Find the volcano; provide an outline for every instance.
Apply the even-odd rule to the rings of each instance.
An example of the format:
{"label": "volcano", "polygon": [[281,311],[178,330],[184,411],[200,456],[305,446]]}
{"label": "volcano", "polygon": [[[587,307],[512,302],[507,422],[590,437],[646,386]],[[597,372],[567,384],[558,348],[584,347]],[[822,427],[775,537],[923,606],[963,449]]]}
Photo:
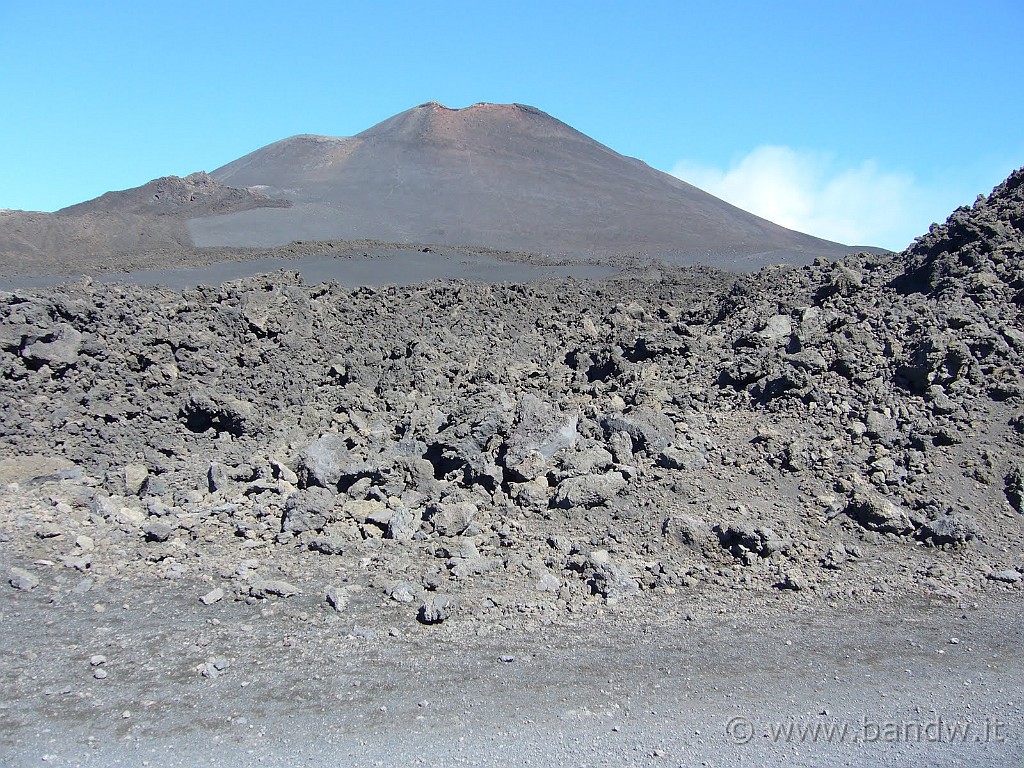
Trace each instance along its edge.
{"label": "volcano", "polygon": [[290,208],[263,208],[192,219],[188,226],[196,245],[268,247],[298,239],[315,240],[365,238],[387,241],[464,245],[572,255],[640,254],[680,262],[727,262],[750,266],[773,261],[806,261],[820,255],[838,256],[849,248],[783,228],[746,212],[638,160],[625,157],[536,108],[519,104],[479,104],[456,110],[431,101],[401,113],[351,138],[300,135],[269,145],[211,172],[212,178],[226,186],[252,188],[269,197],[293,202]]}
{"label": "volcano", "polygon": [[251,249],[273,249],[297,241],[373,240],[388,243],[476,247],[600,261],[619,256],[636,256],[681,264],[703,263],[742,271],[777,262],[807,263],[820,256],[838,258],[856,249],[790,230],[748,213],[636,159],[623,156],[538,109],[520,104],[478,104],[458,110],[431,101],[396,115],[352,137],[300,135],[271,144],[206,174],[163,178],[129,191],[113,193],[49,214],[11,211],[0,213],[0,255],[5,270],[74,271],[90,267],[121,269],[145,266],[157,258],[163,266],[246,257]]}

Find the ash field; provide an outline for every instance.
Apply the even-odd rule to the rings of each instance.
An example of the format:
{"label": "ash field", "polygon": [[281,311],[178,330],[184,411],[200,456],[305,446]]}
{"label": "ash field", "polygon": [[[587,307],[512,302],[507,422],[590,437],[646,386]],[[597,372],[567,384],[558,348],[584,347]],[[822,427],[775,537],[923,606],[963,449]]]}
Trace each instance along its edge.
{"label": "ash field", "polygon": [[[1024,584],[1024,169],[896,254],[829,243],[773,226],[609,150],[532,108],[493,104],[452,111],[431,102],[350,139],[299,138],[270,146],[210,174],[156,182],[54,214],[5,213],[0,224],[8,290],[0,295],[0,564],[6,581],[0,595],[0,754],[8,765],[512,764],[603,765],[1014,765],[1024,759],[1021,589]],[[410,171],[375,229],[314,212],[345,208],[360,182],[390,178],[375,162]],[[622,208],[642,188],[679,215],[649,236],[622,226],[606,239],[579,218]],[[569,177],[586,201],[551,205],[567,193],[536,179]],[[466,179],[513,191],[448,193]],[[366,191],[358,216],[370,217],[380,188]],[[80,260],[64,237],[79,232]]]}

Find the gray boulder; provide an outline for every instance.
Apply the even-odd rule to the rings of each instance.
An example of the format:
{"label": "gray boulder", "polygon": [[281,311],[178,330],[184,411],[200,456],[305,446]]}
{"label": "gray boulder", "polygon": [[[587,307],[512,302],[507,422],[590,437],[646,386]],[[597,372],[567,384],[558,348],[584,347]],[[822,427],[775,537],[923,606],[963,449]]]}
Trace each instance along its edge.
{"label": "gray boulder", "polygon": [[223,492],[230,486],[230,482],[227,469],[224,465],[218,462],[211,462],[207,474],[208,486],[211,493]]}
{"label": "gray boulder", "polygon": [[561,457],[560,468],[566,475],[585,475],[603,471],[611,467],[614,462],[612,454],[602,446],[595,445],[583,450],[566,451]]}
{"label": "gray boulder", "polygon": [[528,482],[510,484],[510,497],[518,506],[538,510],[545,509],[549,506],[550,496],[550,488],[546,477],[540,477],[535,480]]}
{"label": "gray boulder", "polygon": [[625,413],[616,413],[605,416],[601,423],[608,437],[617,432],[625,432],[630,436],[638,450],[646,450],[653,455],[659,454],[675,441],[676,431],[674,422],[666,414],[642,406]]}
{"label": "gray boulder", "polygon": [[416,514],[412,511],[405,507],[401,507],[393,511],[393,512],[388,522],[386,532],[386,538],[393,539],[400,541],[409,541],[419,529],[419,520]]}
{"label": "gray boulder", "polygon": [[478,507],[470,502],[439,502],[429,506],[423,516],[424,522],[428,524],[435,534],[445,537],[451,537],[461,535],[468,530],[479,512]]}
{"label": "gray boulder", "polygon": [[707,464],[707,459],[705,453],[700,447],[687,445],[682,447],[670,446],[663,450],[657,457],[657,464],[663,468],[685,470],[694,470],[704,468]]}
{"label": "gray boulder", "polygon": [[1017,584],[1024,580],[1020,572],[1015,569],[1004,569],[987,574],[986,578],[990,580],[1010,584]]}
{"label": "gray boulder", "polygon": [[38,364],[45,364],[53,368],[65,368],[76,364],[81,349],[82,339],[82,334],[68,324],[59,324],[44,338],[27,345],[21,354],[24,358]]}
{"label": "gray boulder", "polygon": [[365,470],[365,462],[356,454],[350,450],[344,437],[335,433],[329,433],[322,436],[308,446],[301,452],[299,462],[299,478],[307,485],[316,485],[326,488],[336,489],[343,480],[348,481]]}
{"label": "gray boulder", "polygon": [[672,541],[683,547],[698,550],[703,549],[709,542],[713,541],[713,535],[710,526],[697,519],[685,514],[675,514],[666,518],[662,526],[662,533]]}
{"label": "gray boulder", "polygon": [[282,530],[287,532],[300,533],[310,530],[321,531],[328,524],[339,518],[335,508],[337,498],[332,492],[324,488],[310,487],[292,495],[286,502],[282,522]]}
{"label": "gray boulder", "polygon": [[394,455],[392,463],[392,477],[401,480],[405,487],[414,489],[424,492],[429,492],[438,484],[435,476],[434,467],[428,459],[401,455]]}
{"label": "gray boulder", "polygon": [[419,621],[428,625],[438,624],[451,618],[457,608],[457,602],[452,596],[441,594],[431,594],[420,607],[418,614]]}
{"label": "gray boulder", "polygon": [[251,435],[260,433],[260,422],[254,405],[234,395],[201,389],[190,392],[186,401],[180,409],[179,416],[191,432],[204,433],[212,430],[218,434],[225,433],[236,436]]}
{"label": "gray boulder", "polygon": [[783,541],[769,526],[757,526],[743,520],[731,523],[715,526],[714,531],[717,535],[722,546],[732,552],[736,556],[748,560],[752,554],[763,558],[770,556],[781,549]]}
{"label": "gray boulder", "polygon": [[335,535],[318,536],[310,540],[308,546],[311,551],[315,551],[325,555],[343,555],[349,547],[351,543],[346,537]]}
{"label": "gray boulder", "polygon": [[627,432],[621,431],[611,433],[607,438],[607,447],[612,455],[615,462],[622,465],[631,465],[634,461],[633,440]]}
{"label": "gray boulder", "polygon": [[771,344],[780,345],[786,343],[790,338],[793,331],[793,327],[791,318],[784,315],[777,314],[768,318],[764,327],[758,334],[761,339],[767,343]]}
{"label": "gray boulder", "polygon": [[602,596],[611,603],[636,595],[640,590],[639,581],[632,569],[624,565],[613,561],[606,550],[594,550],[590,555],[585,566],[589,571],[587,582],[594,594]]}
{"label": "gray boulder", "polygon": [[127,492],[132,495],[140,495],[149,476],[148,468],[144,465],[140,464],[128,464],[123,469],[124,484]]}
{"label": "gray boulder", "polygon": [[610,472],[602,474],[571,477],[563,480],[556,489],[553,499],[554,506],[565,508],[583,507],[588,508],[603,504],[610,500],[627,485],[627,481],[617,472]]}
{"label": "gray boulder", "polygon": [[806,370],[817,374],[825,371],[828,367],[828,362],[821,352],[815,349],[807,349],[796,353],[786,355],[784,359],[796,368]]}
{"label": "gray boulder", "polygon": [[870,411],[866,416],[867,435],[885,444],[891,444],[895,441],[898,434],[895,421],[880,411]]}
{"label": "gray boulder", "polygon": [[948,515],[925,523],[918,531],[916,535],[920,539],[935,546],[962,546],[981,537],[975,522],[966,516]]}
{"label": "gray boulder", "polygon": [[142,529],[142,533],[146,540],[152,542],[166,542],[174,533],[175,527],[164,519],[156,519],[150,518],[144,522]]}
{"label": "gray boulder", "polygon": [[513,428],[506,442],[504,465],[512,474],[515,479],[529,481],[542,474],[549,460],[561,450],[575,446],[578,437],[579,412],[565,413],[555,406],[545,402],[530,393],[520,399]]}
{"label": "gray boulder", "polygon": [[861,481],[856,483],[845,512],[853,519],[865,528],[882,533],[892,533],[898,535],[907,535],[913,532],[922,522],[919,518],[915,519],[902,508],[869,487]]}

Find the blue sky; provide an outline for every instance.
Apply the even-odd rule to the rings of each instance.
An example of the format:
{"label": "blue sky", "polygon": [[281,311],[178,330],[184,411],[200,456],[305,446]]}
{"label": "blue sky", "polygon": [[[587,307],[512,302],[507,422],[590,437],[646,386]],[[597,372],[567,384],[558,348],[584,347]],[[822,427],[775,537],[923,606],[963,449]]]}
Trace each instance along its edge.
{"label": "blue sky", "polygon": [[838,240],[901,248],[958,205],[970,203],[1024,163],[1024,91],[1019,52],[1024,30],[1024,4],[1018,0],[846,2],[515,2],[248,2],[97,3],[0,0],[0,208],[51,210],[163,175],[213,169],[255,148],[296,133],[349,135],[429,99],[457,108],[481,101],[530,103],[612,147],[788,226]]}

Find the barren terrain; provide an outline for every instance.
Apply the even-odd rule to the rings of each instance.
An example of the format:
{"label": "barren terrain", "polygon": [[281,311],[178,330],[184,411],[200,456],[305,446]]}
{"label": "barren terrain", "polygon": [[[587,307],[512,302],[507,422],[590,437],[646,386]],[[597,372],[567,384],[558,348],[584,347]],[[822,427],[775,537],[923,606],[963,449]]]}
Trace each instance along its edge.
{"label": "barren terrain", "polygon": [[[375,761],[386,764],[518,763],[736,765],[784,760],[797,764],[1007,765],[1021,761],[1019,707],[1024,474],[1023,171],[969,208],[962,208],[900,255],[865,254],[739,275],[701,267],[633,266],[604,279],[555,278],[528,282],[447,281],[358,287],[308,282],[288,270],[186,290],[81,281],[0,296],[1,479],[5,714],[0,745],[14,763],[178,764],[204,758],[230,765],[304,758],[311,764]],[[857,750],[822,738],[781,744],[772,723],[848,723],[862,735]],[[908,737],[907,727],[938,719],[984,729],[967,739]],[[904,738],[867,738],[893,722]]]}

